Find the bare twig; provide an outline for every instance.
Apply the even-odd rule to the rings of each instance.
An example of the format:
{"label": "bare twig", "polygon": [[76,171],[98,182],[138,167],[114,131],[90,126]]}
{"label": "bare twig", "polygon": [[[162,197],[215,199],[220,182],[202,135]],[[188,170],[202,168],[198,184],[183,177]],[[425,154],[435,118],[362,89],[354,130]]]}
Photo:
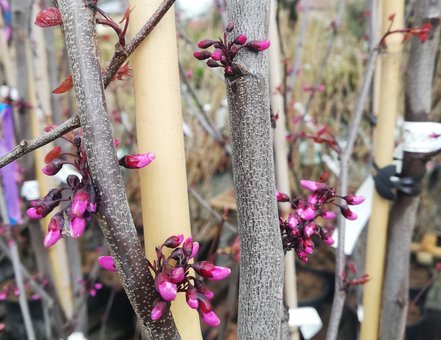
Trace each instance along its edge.
{"label": "bare twig", "polygon": [[188,93],[198,109],[193,111],[201,127],[224,149],[227,154],[231,155],[231,145],[227,144],[225,139],[218,130],[213,124],[207,115],[200,101],[191,85],[186,78],[181,64],[179,62],[179,68],[181,81],[185,86],[186,93]]}
{"label": "bare twig", "polygon": [[[327,46],[326,52],[324,57],[322,61],[318,72],[314,81],[313,88],[319,86],[323,78],[325,68],[332,53],[341,23],[343,17],[345,2],[345,0],[339,0],[336,19],[332,22],[333,31]],[[313,99],[315,98],[316,91],[311,91],[302,116],[302,119],[304,119],[308,113]]]}
{"label": "bare twig", "polygon": [[102,319],[102,323],[101,324],[99,340],[103,340],[105,339],[107,322],[109,318],[110,312],[113,305],[114,299],[117,291],[116,287],[113,286],[107,303],[105,309]]}
{"label": "bare twig", "polygon": [[223,221],[223,226],[230,230],[232,232],[236,234],[237,234],[237,227],[232,225],[227,221],[225,221],[221,214],[214,210],[210,205],[205,199],[201,197],[197,191],[190,187],[189,186],[188,191],[196,200],[197,200],[199,204],[209,211],[215,219],[219,222]]}
{"label": "bare twig", "polygon": [[146,23],[136,35],[125,47],[122,51],[116,51],[111,60],[110,64],[105,71],[103,75],[103,83],[107,84],[111,82],[113,77],[119,69],[127,59],[136,49],[156,26],[163,17],[174,3],[176,0],[164,0],[161,4],[156,10]]}
{"label": "bare twig", "polygon": [[[107,88],[113,77],[122,65],[154,28],[166,13],[170,7],[174,4],[175,0],[164,0],[158,8],[138,33],[127,45],[124,51],[116,51],[113,56],[109,65],[104,72],[103,79],[104,87]],[[78,115],[74,115],[56,128],[40,137],[29,140],[23,140],[11,151],[0,158],[0,168],[21,157],[26,154],[35,150],[55,140],[61,136],[81,126]]]}
{"label": "bare twig", "polygon": [[80,127],[79,117],[75,115],[54,129],[48,132],[37,138],[32,139],[28,140],[23,140],[11,151],[0,158],[0,168],[1,168],[24,155],[37,149],[55,140],[61,136],[76,128]]}
{"label": "bare twig", "polygon": [[[339,192],[341,196],[347,195],[348,184],[349,161],[352,153],[358,130],[363,114],[363,109],[368,95],[374,72],[379,49],[376,48],[371,51],[357,103],[355,108],[354,113],[349,129],[349,134],[347,139],[347,143],[341,155],[340,166],[340,185]],[[340,278],[340,273],[344,271],[345,261],[344,245],[345,243],[345,218],[340,218],[339,223],[338,244],[336,258],[335,290],[331,314],[331,318],[329,323],[327,335],[327,340],[334,340],[336,339],[346,296],[346,292],[343,286],[343,283]]]}

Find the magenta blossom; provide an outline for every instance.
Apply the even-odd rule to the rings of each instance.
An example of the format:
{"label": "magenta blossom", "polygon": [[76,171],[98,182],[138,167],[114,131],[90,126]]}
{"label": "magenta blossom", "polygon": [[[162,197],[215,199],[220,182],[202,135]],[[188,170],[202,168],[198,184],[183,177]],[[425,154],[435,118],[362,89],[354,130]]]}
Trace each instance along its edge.
{"label": "magenta blossom", "polygon": [[119,164],[124,167],[130,169],[139,169],[145,167],[151,163],[155,158],[155,154],[151,152],[147,152],[149,153],[139,154],[127,155],[122,157],[119,161]]}
{"label": "magenta blossom", "polygon": [[[155,289],[159,296],[154,305],[151,315],[152,320],[158,320],[162,317],[172,301],[175,299],[178,292],[185,292],[186,300],[189,307],[198,311],[203,321],[210,325],[219,325],[217,316],[212,311],[212,306],[210,301],[215,295],[205,286],[204,279],[218,280],[228,277],[231,269],[218,266],[206,261],[189,263],[191,259],[195,257],[199,248],[199,244],[190,237],[184,240],[182,235],[173,235],[167,239],[164,243],[156,248],[157,259],[152,263],[148,261],[149,266],[155,276]],[[163,252],[164,247],[173,249],[167,257]],[[191,267],[198,275],[191,274]]]}
{"label": "magenta blossom", "polygon": [[85,227],[85,221],[83,218],[79,217],[74,217],[71,221],[70,225],[71,233],[71,237],[74,238],[78,238],[84,233]]}
{"label": "magenta blossom", "polygon": [[266,50],[267,49],[270,47],[270,41],[268,40],[254,40],[256,41],[251,41],[246,44],[247,47],[252,50],[257,52]]}
{"label": "magenta blossom", "polygon": [[326,186],[326,184],[324,183],[307,180],[301,180],[300,183],[304,188],[309,190],[312,191],[317,191],[325,188]]}
{"label": "magenta blossom", "polygon": [[216,314],[215,315],[214,311],[211,311],[207,313],[201,312],[202,317],[202,321],[206,324],[210,326],[215,327],[219,325],[220,324],[220,320]]}
{"label": "magenta blossom", "polygon": [[88,199],[89,201],[89,196],[85,190],[80,190],[75,193],[75,194],[72,200],[71,207],[71,211],[70,209],[71,214],[76,216],[79,217],[83,216],[87,209],[89,204]]}
{"label": "magenta blossom", "polygon": [[358,205],[364,202],[365,200],[366,199],[362,196],[350,195],[346,195],[346,196],[342,198],[350,205]]}
{"label": "magenta blossom", "polygon": [[103,269],[113,272],[116,272],[116,267],[113,260],[112,256],[101,256],[98,258],[98,262]]}

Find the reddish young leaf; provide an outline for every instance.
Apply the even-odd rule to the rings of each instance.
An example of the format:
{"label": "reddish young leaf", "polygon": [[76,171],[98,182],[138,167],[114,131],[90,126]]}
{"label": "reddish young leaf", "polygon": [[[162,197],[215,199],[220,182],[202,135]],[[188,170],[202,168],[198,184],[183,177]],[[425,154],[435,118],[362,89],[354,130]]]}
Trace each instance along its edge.
{"label": "reddish young leaf", "polygon": [[115,80],[123,80],[124,75],[125,76],[129,77],[132,76],[131,70],[128,65],[128,63],[126,63],[126,64],[120,67],[115,75],[113,76],[112,81]]}
{"label": "reddish young leaf", "polygon": [[66,92],[72,88],[73,86],[73,81],[71,73],[57,88],[52,91],[53,94],[60,94]]}
{"label": "reddish young leaf", "polygon": [[61,14],[58,8],[53,7],[49,7],[39,12],[37,15],[35,22],[36,25],[43,28],[48,27],[60,25],[62,23]]}
{"label": "reddish young leaf", "polygon": [[46,164],[50,163],[52,161],[58,157],[59,157],[62,151],[61,147],[59,146],[57,146],[52,149],[52,150],[47,153],[44,160]]}

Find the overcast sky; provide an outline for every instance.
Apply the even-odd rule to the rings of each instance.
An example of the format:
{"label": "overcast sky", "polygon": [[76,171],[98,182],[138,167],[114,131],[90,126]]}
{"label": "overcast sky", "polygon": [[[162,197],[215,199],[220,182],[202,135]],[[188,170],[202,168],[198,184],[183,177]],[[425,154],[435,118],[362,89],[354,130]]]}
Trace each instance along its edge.
{"label": "overcast sky", "polygon": [[208,9],[212,4],[212,0],[177,0],[178,5],[182,10],[186,12],[185,16],[189,16],[198,15],[202,13]]}

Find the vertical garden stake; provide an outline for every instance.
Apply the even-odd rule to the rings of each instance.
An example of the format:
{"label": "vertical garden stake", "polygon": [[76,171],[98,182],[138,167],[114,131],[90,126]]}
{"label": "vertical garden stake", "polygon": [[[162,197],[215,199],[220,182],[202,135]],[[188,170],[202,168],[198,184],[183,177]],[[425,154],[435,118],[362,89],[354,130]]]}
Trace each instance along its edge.
{"label": "vertical garden stake", "polygon": [[[151,151],[156,155],[156,159],[148,168],[140,170],[141,198],[146,256],[152,261],[156,258],[155,247],[163,243],[169,236],[183,234],[186,238],[191,236],[184,148],[179,82],[178,60],[174,10],[170,9],[152,32],[133,54],[133,67],[135,94],[138,149],[140,153]],[[188,307],[184,294],[179,294],[170,308],[182,339],[196,340],[201,338],[200,324],[197,312]],[[131,0],[130,5],[133,10],[130,16],[130,30],[134,35],[162,2],[159,0],[149,1]]]}
{"label": "vertical garden stake", "polygon": [[[363,298],[364,316],[361,328],[361,340],[367,340],[378,339],[379,323],[386,244],[388,218],[390,205],[390,201],[382,198],[375,190],[374,194],[372,212],[369,223],[365,271],[372,279],[365,284]],[[378,119],[376,127],[374,145],[374,160],[380,168],[391,164],[394,145],[395,120],[399,109],[398,104],[401,80],[400,65],[401,61],[402,41],[403,37],[399,34],[393,34],[386,39],[387,50],[381,57],[381,75]],[[403,27],[404,1],[400,0],[392,1],[383,0],[382,5],[382,32],[386,31],[390,23],[389,16],[395,14],[395,18],[392,29]]]}

